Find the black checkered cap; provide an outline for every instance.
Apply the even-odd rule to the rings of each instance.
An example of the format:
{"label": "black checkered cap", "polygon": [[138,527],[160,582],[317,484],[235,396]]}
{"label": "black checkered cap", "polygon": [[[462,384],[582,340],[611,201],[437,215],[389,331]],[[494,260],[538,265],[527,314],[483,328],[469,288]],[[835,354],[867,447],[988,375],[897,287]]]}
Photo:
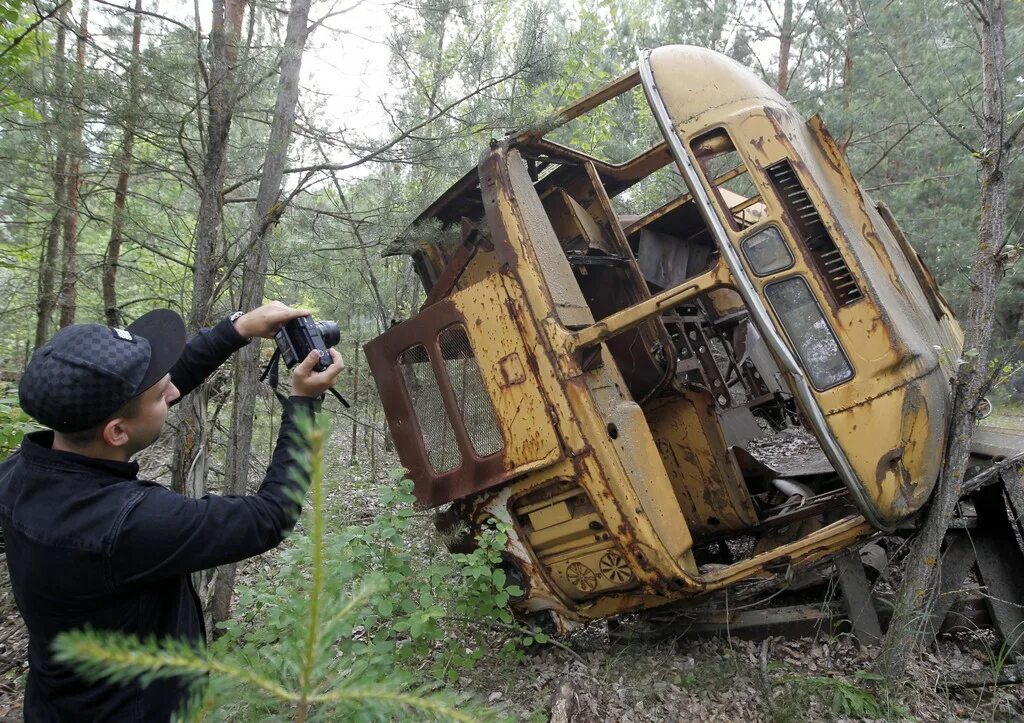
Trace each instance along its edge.
{"label": "black checkered cap", "polygon": [[58,332],[49,343],[35,352],[20,382],[19,391],[21,405],[25,412],[46,426],[62,432],[74,432],[91,428],[109,417],[134,396],[149,364],[151,347],[146,339],[126,331],[95,324],[80,324],[68,327]]}
{"label": "black checkered cap", "polygon": [[70,433],[89,429],[109,418],[126,403],[161,379],[179,357],[185,341],[184,323],[175,312],[159,308],[141,317],[125,330],[94,324],[78,324],[62,329],[49,342],[34,353],[19,383],[19,398],[22,409],[42,424],[59,432]]}

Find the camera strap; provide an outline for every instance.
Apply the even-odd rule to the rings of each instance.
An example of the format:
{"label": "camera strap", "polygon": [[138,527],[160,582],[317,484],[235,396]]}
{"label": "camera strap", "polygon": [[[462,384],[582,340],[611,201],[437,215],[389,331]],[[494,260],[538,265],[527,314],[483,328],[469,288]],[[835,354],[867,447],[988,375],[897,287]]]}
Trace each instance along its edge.
{"label": "camera strap", "polygon": [[260,382],[266,380],[276,396],[282,403],[286,402],[286,398],[278,391],[279,377],[279,365],[281,354],[280,349],[276,348],[259,379]]}
{"label": "camera strap", "polygon": [[[266,380],[268,384],[272,389],[279,400],[283,403],[286,401],[286,397],[278,391],[279,377],[279,368],[281,353],[280,348],[276,348],[273,354],[260,377],[259,382]],[[350,404],[335,388],[331,387],[327,389],[346,409],[350,408]]]}

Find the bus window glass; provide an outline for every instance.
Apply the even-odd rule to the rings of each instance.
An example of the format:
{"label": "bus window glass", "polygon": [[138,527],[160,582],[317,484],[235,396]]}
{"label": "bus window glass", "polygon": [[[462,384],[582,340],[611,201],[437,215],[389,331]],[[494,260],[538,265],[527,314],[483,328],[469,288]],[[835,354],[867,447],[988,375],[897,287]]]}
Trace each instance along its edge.
{"label": "bus window glass", "polygon": [[805,280],[797,276],[765,286],[765,294],[792,343],[813,386],[820,391],[830,388],[848,380],[853,376],[853,371],[822,311]]}
{"label": "bus window glass", "polygon": [[786,243],[778,229],[774,227],[768,227],[743,240],[742,245],[743,253],[755,274],[762,276],[770,275],[788,268],[794,263],[794,259]]}

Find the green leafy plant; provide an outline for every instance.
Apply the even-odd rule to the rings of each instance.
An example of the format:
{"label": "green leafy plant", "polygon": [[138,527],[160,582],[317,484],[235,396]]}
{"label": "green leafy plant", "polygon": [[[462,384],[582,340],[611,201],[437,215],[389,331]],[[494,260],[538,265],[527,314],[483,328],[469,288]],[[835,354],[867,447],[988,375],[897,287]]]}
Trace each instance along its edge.
{"label": "green leafy plant", "polygon": [[[409,666],[428,674],[436,682],[455,682],[461,673],[494,648],[492,639],[495,626],[501,626],[505,639],[498,647],[508,649],[548,640],[514,623],[507,603],[523,591],[506,580],[505,573],[498,568],[507,538],[507,524],[496,520],[484,526],[471,553],[422,555],[415,527],[420,520],[413,507],[412,483],[396,474],[394,486],[381,489],[380,498],[386,509],[364,525],[347,525],[331,530],[324,540],[324,554],[330,572],[326,584],[333,594],[367,590],[342,626],[334,646],[341,658],[360,660],[360,664],[382,676]],[[240,590],[238,618],[225,624],[222,645],[270,644],[289,635],[288,621],[301,614],[305,602],[288,593],[299,584],[307,554],[298,543],[282,552],[281,563],[270,577]]]}
{"label": "green leafy plant", "polygon": [[[304,532],[294,535],[281,556],[276,572],[240,592],[240,617],[223,625],[223,635],[207,650],[197,650],[181,642],[137,639],[113,633],[85,631],[63,634],[56,643],[59,659],[75,666],[88,678],[122,682],[137,679],[144,683],[173,675],[196,681],[187,719],[225,718],[240,720],[286,717],[300,722],[314,718],[386,720],[412,717],[461,721],[480,720],[494,715],[465,697],[442,690],[436,677],[421,674],[422,661],[433,661],[430,670],[468,664],[466,659],[457,659],[442,624],[453,611],[495,613],[511,591],[491,572],[485,581],[479,567],[493,556],[500,534],[497,526],[476,551],[458,563],[471,570],[459,585],[457,563],[416,565],[403,535],[413,514],[409,483],[403,482],[388,494],[389,510],[364,526],[352,525],[331,531],[326,511],[329,490],[323,479],[322,460],[327,431],[324,421],[302,425],[308,448],[301,464],[312,484]],[[464,598],[467,608],[452,601]]]}
{"label": "green leafy plant", "polygon": [[0,459],[4,458],[19,445],[24,434],[34,431],[40,428],[32,419],[21,410],[14,390],[0,387]]}
{"label": "green leafy plant", "polygon": [[838,715],[858,718],[903,720],[908,717],[910,713],[902,706],[882,701],[867,687],[883,681],[880,675],[866,671],[855,671],[854,676],[856,683],[840,678],[821,676],[793,676],[786,679],[797,688],[826,695],[831,692],[830,701],[832,712]]}

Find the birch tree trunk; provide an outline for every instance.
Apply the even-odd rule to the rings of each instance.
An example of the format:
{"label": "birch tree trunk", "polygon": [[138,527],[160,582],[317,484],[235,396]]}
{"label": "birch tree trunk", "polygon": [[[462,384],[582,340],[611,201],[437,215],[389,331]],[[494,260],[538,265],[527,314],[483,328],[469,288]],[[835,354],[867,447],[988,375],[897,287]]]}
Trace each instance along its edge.
{"label": "birch tree trunk", "polygon": [[128,73],[128,96],[123,137],[119,156],[117,160],[118,175],[111,221],[111,229],[103,266],[102,291],[106,323],[111,326],[120,326],[121,316],[117,301],[116,282],[125,221],[128,187],[131,171],[135,131],[139,108],[140,90],[138,77],[140,60],[143,0],[135,0],[132,41],[132,55]]}
{"label": "birch tree trunk", "polygon": [[68,15],[68,5],[64,5],[58,13],[54,55],[54,99],[51,109],[51,121],[55,129],[56,150],[52,176],[54,211],[47,229],[46,241],[41,258],[37,305],[37,320],[35,332],[34,347],[39,348],[49,339],[53,312],[57,302],[55,287],[62,228],[67,206],[67,133],[64,129],[62,121],[66,84],[65,56],[66,48],[66,27]]}
{"label": "birch tree trunk", "polygon": [[[200,204],[196,229],[192,300],[186,324],[191,334],[209,324],[214,300],[213,293],[217,272],[216,251],[222,230],[223,210],[223,191],[231,123],[237,96],[235,78],[238,45],[245,5],[244,0],[212,0],[213,19],[210,32],[209,86],[207,90],[207,123],[206,144]],[[208,457],[207,418],[208,388],[204,383],[183,400],[172,471],[172,489],[196,498],[205,494],[209,462]]]}
{"label": "birch tree trunk", "polygon": [[77,34],[76,61],[72,92],[72,124],[67,145],[68,153],[66,183],[66,210],[63,221],[63,233],[61,286],[58,301],[60,311],[59,326],[63,328],[74,323],[77,310],[77,277],[78,203],[81,180],[80,175],[81,161],[84,154],[83,140],[85,67],[88,26],[89,0],[83,0]]}
{"label": "birch tree trunk", "polygon": [[920,638],[921,622],[934,600],[940,568],[940,546],[959,498],[977,419],[976,412],[983,393],[993,327],[995,294],[1004,270],[1004,247],[1006,236],[1007,182],[1005,163],[1008,151],[1005,121],[1005,19],[1002,0],[982,0],[966,5],[980,20],[983,75],[982,151],[977,153],[981,191],[981,212],[976,253],[970,275],[971,292],[967,314],[964,318],[965,345],[962,365],[956,381],[954,401],[942,470],[923,526],[914,541],[891,621],[876,666],[888,681],[895,682],[902,678],[910,654],[917,649]]}
{"label": "birch tree trunk", "polygon": [[[268,238],[284,210],[280,200],[281,187],[297,105],[302,57],[306,39],[310,0],[292,0],[280,65],[278,90],[271,130],[255,205],[241,253],[245,254],[239,307],[246,309],[258,306],[263,299],[269,252]],[[255,403],[259,372],[259,341],[255,341],[238,352],[233,370],[234,403],[232,408],[231,435],[227,450],[225,494],[245,494],[248,486]],[[210,616],[214,624],[228,619],[236,575],[237,563],[219,567],[214,585]]]}

